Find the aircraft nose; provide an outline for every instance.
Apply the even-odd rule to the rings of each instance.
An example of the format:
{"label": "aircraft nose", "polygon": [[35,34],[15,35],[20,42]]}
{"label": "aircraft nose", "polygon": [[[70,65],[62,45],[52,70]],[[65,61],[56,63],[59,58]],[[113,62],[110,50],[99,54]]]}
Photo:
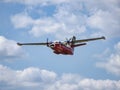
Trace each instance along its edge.
{"label": "aircraft nose", "polygon": [[50,47],[53,48],[54,48],[55,45],[54,44],[50,44]]}

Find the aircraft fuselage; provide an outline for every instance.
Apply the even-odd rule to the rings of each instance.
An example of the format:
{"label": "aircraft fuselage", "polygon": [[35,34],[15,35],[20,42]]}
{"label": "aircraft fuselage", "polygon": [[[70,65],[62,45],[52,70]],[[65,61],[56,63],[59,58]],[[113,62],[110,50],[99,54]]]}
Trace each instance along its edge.
{"label": "aircraft fuselage", "polygon": [[48,46],[49,47],[52,49],[55,54],[60,54],[69,55],[73,55],[74,51],[74,48],[69,45],[65,45],[59,42],[56,42]]}

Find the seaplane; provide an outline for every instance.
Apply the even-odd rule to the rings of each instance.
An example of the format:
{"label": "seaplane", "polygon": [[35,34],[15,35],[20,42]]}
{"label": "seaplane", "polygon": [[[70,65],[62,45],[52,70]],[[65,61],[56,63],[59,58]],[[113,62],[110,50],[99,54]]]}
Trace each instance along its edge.
{"label": "seaplane", "polygon": [[59,41],[49,42],[47,38],[47,42],[37,43],[18,43],[16,44],[20,46],[27,45],[41,45],[46,46],[52,49],[53,51],[53,53],[57,54],[60,55],[58,54],[67,55],[73,55],[74,53],[74,48],[77,47],[82,46],[87,44],[87,42],[92,41],[98,40],[102,39],[105,40],[105,37],[104,36],[95,38],[83,39],[80,40],[79,38],[78,41],[74,35],[72,38],[68,39],[65,41]]}

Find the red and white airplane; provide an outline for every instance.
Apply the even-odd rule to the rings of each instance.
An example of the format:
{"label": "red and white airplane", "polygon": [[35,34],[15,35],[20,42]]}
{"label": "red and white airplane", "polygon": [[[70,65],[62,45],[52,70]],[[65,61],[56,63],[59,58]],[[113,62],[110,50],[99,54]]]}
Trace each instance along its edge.
{"label": "red and white airplane", "polygon": [[75,54],[74,53],[74,48],[79,46],[86,45],[86,42],[91,41],[103,39],[105,39],[105,37],[104,36],[96,38],[84,39],[80,40],[76,40],[76,37],[74,36],[68,40],[62,42],[58,41],[52,42],[48,42],[48,40],[47,38],[47,42],[43,43],[18,43],[16,44],[20,46],[25,45],[46,45],[46,46],[51,48],[55,54],[71,55]]}

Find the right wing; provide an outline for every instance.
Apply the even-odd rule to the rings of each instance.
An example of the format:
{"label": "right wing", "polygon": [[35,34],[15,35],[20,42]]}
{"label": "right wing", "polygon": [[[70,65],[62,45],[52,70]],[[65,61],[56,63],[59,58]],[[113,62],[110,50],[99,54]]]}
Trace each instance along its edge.
{"label": "right wing", "polygon": [[91,41],[102,39],[106,39],[105,38],[104,36],[96,38],[85,39],[79,40],[75,40],[74,43],[79,43]]}

